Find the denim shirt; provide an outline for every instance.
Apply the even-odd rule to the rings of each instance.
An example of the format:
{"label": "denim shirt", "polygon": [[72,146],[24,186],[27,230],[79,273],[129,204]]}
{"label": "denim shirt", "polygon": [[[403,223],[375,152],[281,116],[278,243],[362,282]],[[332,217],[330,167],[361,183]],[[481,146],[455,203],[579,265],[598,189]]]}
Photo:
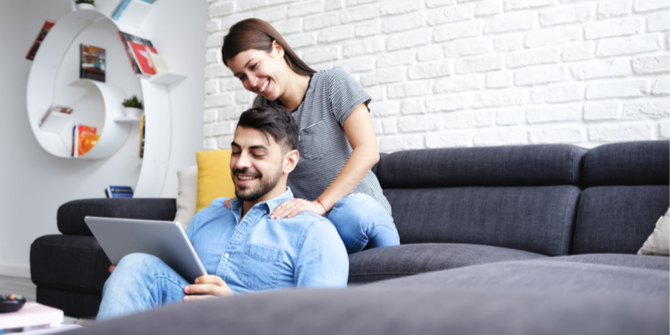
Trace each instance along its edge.
{"label": "denim shirt", "polygon": [[235,199],[230,203],[230,209],[225,207],[224,202],[227,198],[219,198],[213,201],[210,206],[198,212],[189,225],[186,233],[208,274],[215,274],[222,278],[234,293],[238,293],[296,286],[331,287],[346,287],[349,269],[348,256],[343,243],[332,223],[323,217],[310,212],[304,212],[294,217],[277,220],[270,219],[270,213],[280,204],[294,197],[289,187],[286,192],[266,202],[259,203],[252,207],[241,220],[242,201]]}

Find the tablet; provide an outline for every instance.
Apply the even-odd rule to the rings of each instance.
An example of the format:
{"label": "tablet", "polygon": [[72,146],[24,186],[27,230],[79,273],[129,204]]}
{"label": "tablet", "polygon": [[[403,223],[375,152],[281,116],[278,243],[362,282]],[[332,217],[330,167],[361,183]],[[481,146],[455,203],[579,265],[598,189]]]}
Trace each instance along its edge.
{"label": "tablet", "polygon": [[113,264],[117,264],[126,255],[133,253],[144,253],[156,256],[169,266],[190,283],[194,283],[196,278],[207,274],[205,269],[180,224],[176,222],[149,220],[114,218],[86,216],[85,221],[107,256]]}

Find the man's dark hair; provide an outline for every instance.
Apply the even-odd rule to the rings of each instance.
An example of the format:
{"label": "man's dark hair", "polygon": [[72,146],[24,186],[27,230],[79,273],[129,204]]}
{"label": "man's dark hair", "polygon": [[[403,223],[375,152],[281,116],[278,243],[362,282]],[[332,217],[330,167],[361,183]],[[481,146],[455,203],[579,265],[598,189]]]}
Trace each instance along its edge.
{"label": "man's dark hair", "polygon": [[263,106],[261,107],[254,107],[242,113],[238,122],[237,127],[246,127],[255,129],[260,131],[266,136],[271,135],[277,143],[284,146],[289,150],[297,149],[299,138],[299,127],[296,120],[286,108],[282,106]]}

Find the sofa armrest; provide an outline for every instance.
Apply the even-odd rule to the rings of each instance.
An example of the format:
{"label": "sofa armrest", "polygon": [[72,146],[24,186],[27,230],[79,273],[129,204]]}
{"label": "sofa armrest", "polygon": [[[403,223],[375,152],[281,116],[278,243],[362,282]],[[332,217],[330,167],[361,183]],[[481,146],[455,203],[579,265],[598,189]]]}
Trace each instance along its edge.
{"label": "sofa armrest", "polygon": [[92,216],[126,218],[157,220],[166,220],[170,221],[174,220],[176,212],[176,200],[172,198],[102,198],[98,199],[86,199],[70,201],[60,206],[57,215],[57,222],[59,231],[65,235],[93,235],[84,221],[84,216]]}

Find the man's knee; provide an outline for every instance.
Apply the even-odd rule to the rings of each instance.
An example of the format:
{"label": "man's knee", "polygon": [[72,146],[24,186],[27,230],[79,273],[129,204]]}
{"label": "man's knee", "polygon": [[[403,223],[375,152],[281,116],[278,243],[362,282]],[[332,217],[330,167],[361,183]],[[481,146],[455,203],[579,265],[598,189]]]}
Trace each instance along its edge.
{"label": "man's knee", "polygon": [[157,257],[149,254],[139,253],[133,253],[125,256],[119,262],[114,272],[119,270],[126,271],[140,272],[140,271],[148,269],[153,269],[163,262]]}

